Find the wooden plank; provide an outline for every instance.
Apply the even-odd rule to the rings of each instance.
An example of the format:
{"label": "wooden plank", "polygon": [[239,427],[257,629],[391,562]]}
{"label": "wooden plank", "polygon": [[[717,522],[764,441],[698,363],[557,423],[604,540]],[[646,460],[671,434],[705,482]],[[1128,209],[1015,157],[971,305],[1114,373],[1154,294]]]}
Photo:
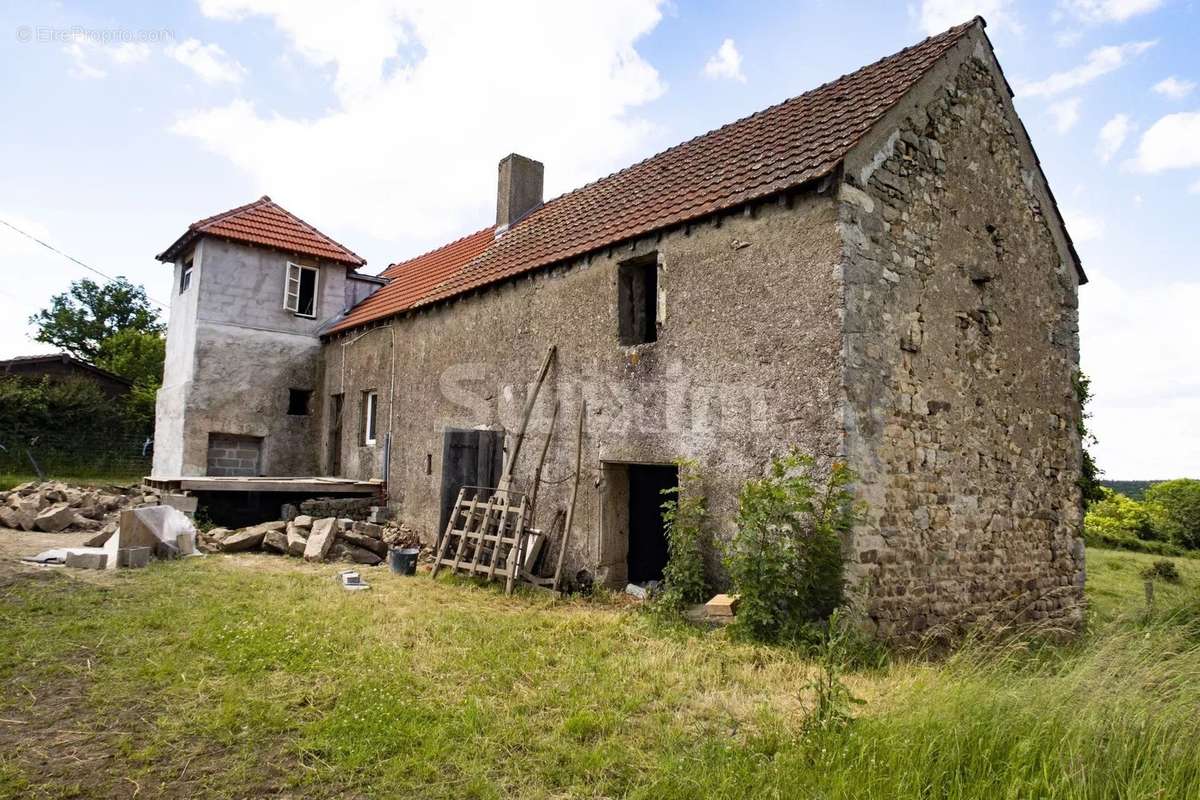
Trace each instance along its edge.
{"label": "wooden plank", "polygon": [[516,541],[510,548],[508,553],[507,574],[505,592],[507,596],[511,596],[522,559],[524,547],[525,515],[527,498],[523,497],[520,504],[515,537]]}
{"label": "wooden plank", "polygon": [[[491,523],[491,517],[493,509],[498,498],[498,495],[493,494],[489,499],[484,510],[471,563],[471,571],[475,571],[483,550],[483,543],[482,539]],[[470,536],[470,533],[465,533],[464,538]]]}
{"label": "wooden plank", "polygon": [[507,492],[511,484],[512,474],[537,397],[556,352],[556,345],[550,345],[547,350],[535,382],[534,387],[528,396],[520,425],[499,482],[497,489],[498,493]]}
{"label": "wooden plank", "polygon": [[556,401],[553,408],[549,429],[542,447],[534,476],[533,484],[530,496],[530,518],[535,520],[537,511],[536,503],[542,478],[542,474],[547,453],[553,434],[558,414],[560,404]]}
{"label": "wooden plank", "polygon": [[575,453],[575,472],[573,478],[572,492],[569,503],[562,541],[554,575],[553,590],[558,592],[561,587],[561,576],[566,553],[570,540],[579,485],[584,419],[586,411],[586,401],[582,401],[578,417]]}
{"label": "wooden plank", "polygon": [[447,524],[446,530],[438,543],[438,550],[432,570],[431,577],[436,577],[441,565],[441,561],[445,556],[445,552],[448,546],[451,533],[456,517],[460,510],[460,506],[462,505],[465,488],[460,488],[456,501]]}
{"label": "wooden plank", "polygon": [[462,558],[467,540],[465,532],[473,523],[474,516],[478,503],[478,494],[470,502],[468,507],[466,521],[464,524],[464,533],[460,536],[456,553],[452,566],[452,571],[457,572]]}

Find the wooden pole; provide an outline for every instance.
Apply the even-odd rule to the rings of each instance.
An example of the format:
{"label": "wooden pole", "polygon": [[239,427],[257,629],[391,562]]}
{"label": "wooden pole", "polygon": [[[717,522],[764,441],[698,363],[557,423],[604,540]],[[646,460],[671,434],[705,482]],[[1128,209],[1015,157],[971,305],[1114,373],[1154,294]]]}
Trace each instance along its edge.
{"label": "wooden pole", "polygon": [[442,560],[445,556],[451,532],[454,528],[455,517],[459,514],[459,510],[463,500],[465,490],[460,488],[458,495],[448,520],[446,528],[440,540],[437,544],[437,553],[431,573],[431,577],[435,577],[440,569]]}
{"label": "wooden pole", "polygon": [[552,437],[559,409],[559,403],[556,401],[552,411],[552,416],[549,429],[539,457],[529,501],[531,525],[536,513],[536,504],[541,481],[544,464]]}
{"label": "wooden pole", "polygon": [[547,350],[533,388],[527,399],[521,423],[515,438],[512,450],[504,467],[498,487],[498,492],[507,492],[511,482],[512,474],[538,394],[546,376],[556,351],[556,345],[550,345]]}
{"label": "wooden pole", "polygon": [[582,401],[578,417],[575,453],[575,468],[571,495],[569,503],[562,541],[554,575],[553,591],[559,592],[561,584],[561,578],[566,552],[570,542],[580,477],[583,430],[586,410],[586,401]]}

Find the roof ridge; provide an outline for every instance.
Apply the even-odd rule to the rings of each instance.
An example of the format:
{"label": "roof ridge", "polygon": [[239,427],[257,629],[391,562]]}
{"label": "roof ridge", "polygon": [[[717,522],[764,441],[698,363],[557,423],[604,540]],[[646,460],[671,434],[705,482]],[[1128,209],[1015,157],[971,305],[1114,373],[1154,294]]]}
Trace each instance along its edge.
{"label": "roof ridge", "polygon": [[205,227],[256,207],[271,202],[269,196],[264,195],[257,200],[251,202],[201,219],[190,224],[187,229],[198,231]]}
{"label": "roof ridge", "polygon": [[367,261],[352,250],[286,209],[278,204],[271,200],[269,196],[265,195],[258,202],[263,203],[277,209],[294,221],[319,236],[328,240],[359,260],[363,265]]}
{"label": "roof ridge", "polygon": [[[918,42],[817,86],[714,128],[659,151],[623,168],[563,193],[544,202],[536,211],[569,196],[611,179],[695,142],[763,115],[806,97],[817,93],[845,79],[880,65],[926,45],[934,39],[950,39],[959,37],[977,23],[986,27],[986,20],[980,15],[976,15],[971,20],[952,27],[941,33],[931,35]],[[534,214],[532,212],[515,223],[513,227]]]}

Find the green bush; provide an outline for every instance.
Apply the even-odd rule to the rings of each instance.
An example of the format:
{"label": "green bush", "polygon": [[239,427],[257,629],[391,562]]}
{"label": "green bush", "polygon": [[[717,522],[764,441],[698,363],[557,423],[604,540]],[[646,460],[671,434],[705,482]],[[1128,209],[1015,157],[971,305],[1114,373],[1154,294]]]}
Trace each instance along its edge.
{"label": "green bush", "polygon": [[1123,550],[1157,555],[1172,556],[1183,556],[1189,553],[1182,548],[1167,542],[1140,539],[1118,532],[1107,530],[1104,525],[1085,524],[1084,535],[1085,544],[1089,547]]}
{"label": "green bush", "polygon": [[834,464],[824,480],[816,478],[813,458],[793,452],[772,461],[767,477],[748,481],[740,494],[736,533],[725,552],[725,565],[740,603],[733,631],[760,641],[794,640],[805,637],[805,626],[828,618],[843,600],[842,536],[850,531],[857,517],[849,488],[854,474],[843,464]]}
{"label": "green bush", "polygon": [[1162,580],[1166,582],[1176,584],[1181,583],[1182,577],[1175,563],[1167,559],[1158,559],[1148,566],[1142,569],[1140,574],[1144,578]]}
{"label": "green bush", "polygon": [[662,504],[668,547],[668,562],[664,570],[664,589],[656,601],[656,607],[676,615],[688,604],[702,603],[707,597],[707,585],[705,563],[707,544],[702,525],[707,512],[705,498],[700,490],[701,478],[695,461],[683,459],[677,462],[679,472],[678,485],[662,492],[671,497]]}
{"label": "green bush", "polygon": [[1150,513],[1144,505],[1122,494],[1107,488],[1101,488],[1099,492],[1100,500],[1091,504],[1085,516],[1085,526],[1110,537],[1152,540],[1158,538],[1152,524]]}
{"label": "green bush", "polygon": [[1177,479],[1154,484],[1145,491],[1145,503],[1154,528],[1162,537],[1179,546],[1192,549],[1200,548],[1200,481],[1191,479]]}

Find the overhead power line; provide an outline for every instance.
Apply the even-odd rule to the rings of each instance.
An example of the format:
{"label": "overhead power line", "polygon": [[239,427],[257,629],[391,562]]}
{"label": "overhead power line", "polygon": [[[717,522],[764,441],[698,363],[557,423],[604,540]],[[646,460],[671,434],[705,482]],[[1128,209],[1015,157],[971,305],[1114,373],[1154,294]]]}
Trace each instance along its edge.
{"label": "overhead power line", "polygon": [[[64,258],[103,278],[109,282],[115,282],[115,278],[64,252],[39,238],[0,218],[0,223],[21,235]],[[164,310],[168,310],[168,305],[161,302],[147,294],[147,299]]]}

